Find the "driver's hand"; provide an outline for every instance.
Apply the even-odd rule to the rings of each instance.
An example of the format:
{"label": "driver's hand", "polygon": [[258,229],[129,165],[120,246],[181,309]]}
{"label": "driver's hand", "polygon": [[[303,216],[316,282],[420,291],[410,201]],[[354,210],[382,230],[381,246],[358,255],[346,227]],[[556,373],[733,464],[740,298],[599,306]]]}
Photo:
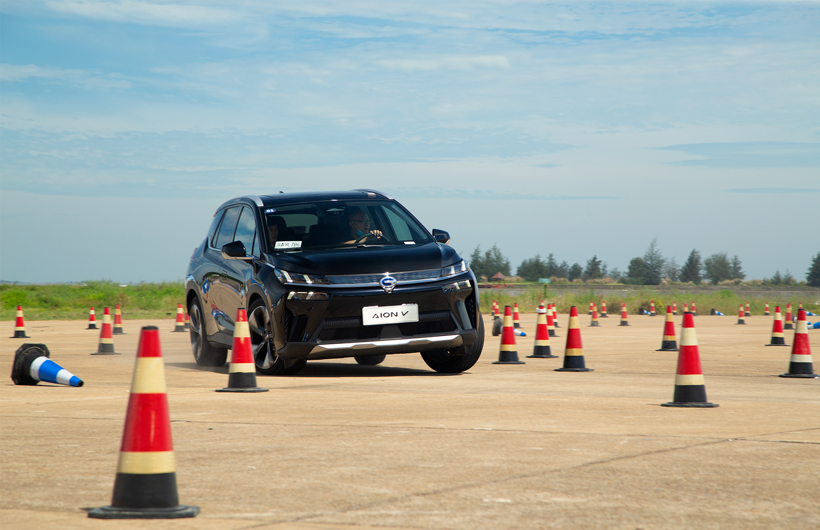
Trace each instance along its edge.
{"label": "driver's hand", "polygon": [[378,230],[372,230],[370,233],[375,236],[375,237],[380,238],[383,236],[382,232]]}

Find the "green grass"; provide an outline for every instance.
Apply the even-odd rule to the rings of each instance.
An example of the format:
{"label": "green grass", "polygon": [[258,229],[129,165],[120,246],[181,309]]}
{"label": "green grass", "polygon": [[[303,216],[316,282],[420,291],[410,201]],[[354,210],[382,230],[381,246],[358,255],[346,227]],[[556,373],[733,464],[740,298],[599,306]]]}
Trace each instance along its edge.
{"label": "green grass", "polygon": [[592,290],[575,294],[570,293],[559,295],[554,291],[543,294],[543,287],[526,289],[520,296],[509,296],[498,290],[486,289],[481,291],[481,311],[487,315],[491,310],[492,300],[496,300],[501,307],[502,312],[505,305],[519,304],[520,311],[532,312],[543,299],[550,303],[556,303],[559,312],[566,313],[574,305],[578,307],[579,313],[586,314],[589,308],[590,301],[595,301],[600,312],[602,300],[606,300],[608,315],[619,316],[622,303],[626,303],[629,314],[641,314],[642,309],[649,310],[651,301],[655,303],[656,312],[665,314],[666,306],[677,302],[679,313],[683,311],[683,304],[695,302],[699,314],[709,314],[712,308],[728,315],[737,315],[740,303],[749,303],[752,315],[763,315],[766,301],[770,304],[770,310],[773,315],[776,305],[780,305],[785,314],[785,304],[791,301],[795,314],[799,303],[803,303],[804,308],[815,313],[820,312],[820,295],[816,292],[806,292],[788,299],[782,299],[774,295],[769,298],[744,297],[743,293],[737,294],[731,290],[726,289],[706,294],[677,293],[673,290],[661,293],[648,288],[637,287],[628,291],[614,291],[605,295],[596,295]]}
{"label": "green grass", "polygon": [[93,305],[99,321],[105,307],[110,307],[112,312],[115,305],[119,303],[124,317],[131,318],[152,318],[175,317],[177,304],[184,303],[184,287],[182,282],[144,283],[122,287],[118,284],[106,281],[90,281],[79,284],[52,284],[32,285],[0,284],[0,320],[14,320],[17,304],[22,306],[26,320],[55,320],[84,319],[88,317],[89,310]]}
{"label": "green grass", "polygon": [[[54,320],[87,319],[89,307],[94,306],[99,319],[105,306],[112,308],[119,303],[125,318],[174,318],[177,304],[184,302],[184,287],[182,282],[144,283],[122,287],[116,283],[104,281],[91,281],[80,284],[54,284],[30,285],[0,284],[0,320],[14,320],[17,305],[22,305],[26,320]],[[815,291],[808,291],[787,300],[772,295],[769,299],[746,297],[729,289],[700,294],[679,294],[674,291],[658,292],[646,287],[633,287],[627,291],[619,290],[603,295],[595,295],[591,289],[585,292],[557,295],[555,291],[548,291],[544,297],[543,285],[521,286],[524,291],[520,296],[508,296],[501,290],[481,289],[481,311],[488,315],[494,298],[502,307],[518,302],[522,311],[532,312],[542,299],[557,304],[559,312],[566,313],[572,305],[576,305],[582,314],[586,313],[590,301],[595,301],[600,309],[602,300],[606,300],[609,315],[619,316],[621,303],[626,302],[629,314],[639,314],[641,309],[649,309],[651,300],[655,302],[657,313],[665,313],[665,306],[676,300],[679,312],[683,310],[683,303],[696,302],[699,314],[708,314],[712,308],[729,315],[736,315],[739,304],[749,302],[752,315],[762,315],[767,300],[773,313],[775,305],[781,305],[784,312],[786,302],[792,302],[795,311],[801,301],[807,310],[820,314],[819,294]]]}

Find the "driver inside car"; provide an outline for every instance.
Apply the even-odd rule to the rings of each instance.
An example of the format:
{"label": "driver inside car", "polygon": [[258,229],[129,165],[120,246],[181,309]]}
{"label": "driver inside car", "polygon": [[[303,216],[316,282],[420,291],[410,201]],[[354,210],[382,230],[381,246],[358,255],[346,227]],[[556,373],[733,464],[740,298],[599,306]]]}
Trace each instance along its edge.
{"label": "driver inside car", "polygon": [[358,208],[353,208],[348,214],[348,222],[350,229],[350,236],[352,239],[344,242],[344,244],[354,244],[370,236],[378,238],[383,238],[382,232],[378,230],[370,230],[370,220],[368,214],[364,211]]}

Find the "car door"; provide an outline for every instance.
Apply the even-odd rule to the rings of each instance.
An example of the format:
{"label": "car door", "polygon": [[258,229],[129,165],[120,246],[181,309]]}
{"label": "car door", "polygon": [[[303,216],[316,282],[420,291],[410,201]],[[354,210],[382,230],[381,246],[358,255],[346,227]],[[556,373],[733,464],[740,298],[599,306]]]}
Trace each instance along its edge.
{"label": "car door", "polygon": [[[236,313],[239,308],[247,309],[247,287],[252,279],[254,272],[253,262],[237,259],[227,260],[222,261],[223,268],[221,282],[222,299],[224,315],[224,332],[232,335],[234,330]],[[257,225],[253,209],[248,206],[244,206],[239,214],[233,241],[239,241],[244,244],[247,255],[253,255],[259,258],[259,249]]]}

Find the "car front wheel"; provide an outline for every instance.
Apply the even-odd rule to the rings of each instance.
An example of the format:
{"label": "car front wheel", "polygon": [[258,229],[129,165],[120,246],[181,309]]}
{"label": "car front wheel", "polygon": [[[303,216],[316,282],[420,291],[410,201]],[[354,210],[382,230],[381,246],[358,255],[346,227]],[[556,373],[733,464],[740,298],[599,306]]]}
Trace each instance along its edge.
{"label": "car front wheel", "polygon": [[263,300],[257,299],[250,307],[248,313],[248,321],[250,332],[252,349],[257,372],[264,375],[293,375],[300,371],[306,364],[306,360],[298,360],[287,366],[284,360],[278,356],[274,342],[274,332],[270,312]]}
{"label": "car front wheel", "polygon": [[422,358],[429,367],[438,372],[443,373],[459,373],[467,370],[473,366],[479,358],[482,352],[484,340],[484,326],[482,317],[479,314],[477,331],[478,335],[476,340],[472,345],[458,348],[458,350],[434,350],[422,353]]}

